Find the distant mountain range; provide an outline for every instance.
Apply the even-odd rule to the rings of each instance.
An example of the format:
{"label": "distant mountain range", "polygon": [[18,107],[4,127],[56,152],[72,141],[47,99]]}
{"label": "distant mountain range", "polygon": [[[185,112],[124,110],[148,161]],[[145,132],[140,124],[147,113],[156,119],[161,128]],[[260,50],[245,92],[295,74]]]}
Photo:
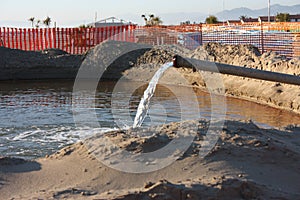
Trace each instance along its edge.
{"label": "distant mountain range", "polygon": [[[217,16],[219,20],[238,19],[239,19],[240,16],[245,15],[248,17],[256,18],[259,16],[267,16],[268,14],[268,8],[266,8],[254,10],[248,9],[250,8],[240,7],[242,8],[238,8],[230,10],[226,10],[222,12],[216,13],[215,16]],[[275,4],[271,6],[271,15],[275,15],[278,13],[285,13],[296,14],[300,14],[300,4],[292,6],[284,6],[277,4]]]}
{"label": "distant mountain range", "polygon": [[[200,22],[204,22],[206,17],[209,15],[203,13],[197,12],[193,12],[189,13],[185,12],[179,12],[177,13],[157,13],[157,16],[160,16],[164,24],[179,24],[180,22],[189,21],[192,23],[195,22],[199,23]],[[248,17],[256,18],[259,16],[267,16],[268,14],[268,9],[267,7],[265,8],[253,10],[248,8],[242,7],[240,8],[234,8],[236,9],[222,11],[222,12],[215,13],[211,14],[214,15],[221,21],[230,19],[234,20],[235,19],[239,19],[240,16],[245,15]],[[277,4],[275,4],[271,6],[271,15],[275,15],[278,13],[283,12],[281,13],[286,12],[292,14],[300,14],[300,4],[292,6],[285,6]],[[140,15],[128,14],[117,16],[120,18],[127,19],[135,23],[142,24],[144,23],[143,20]]]}

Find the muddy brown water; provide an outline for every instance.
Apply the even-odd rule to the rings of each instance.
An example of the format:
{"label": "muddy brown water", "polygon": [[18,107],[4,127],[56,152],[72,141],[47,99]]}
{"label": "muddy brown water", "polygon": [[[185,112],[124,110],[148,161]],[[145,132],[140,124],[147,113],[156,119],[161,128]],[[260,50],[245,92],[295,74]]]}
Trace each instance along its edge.
{"label": "muddy brown water", "polygon": [[[129,82],[122,82],[120,85],[125,88],[135,88],[133,94],[129,94],[125,91],[116,93],[119,103],[126,105],[126,99],[130,99],[129,106],[124,106],[116,112],[120,115],[130,112],[130,118],[127,122],[117,123],[121,120],[112,112],[111,103],[114,90],[115,82],[108,81],[104,81],[99,84],[95,97],[95,103],[97,118],[101,127],[92,130],[88,127],[78,127],[74,124],[72,108],[72,99],[73,81],[69,80],[45,80],[43,81],[10,81],[0,82],[0,156],[14,156],[31,159],[50,154],[67,145],[71,144],[92,134],[98,131],[116,128],[122,124],[128,126],[132,125],[138,104],[143,93],[147,85],[140,87],[141,83]],[[227,109],[226,118],[229,119],[241,120],[250,119],[259,126],[265,128],[282,127],[292,124],[299,124],[300,120],[300,116],[294,113],[247,101],[231,98],[227,98]],[[180,106],[184,107],[185,112],[189,112],[189,98],[185,95],[185,87],[158,85],[154,96],[151,101],[149,114],[144,123],[143,126],[157,125],[181,120],[181,111]],[[194,88],[200,110],[200,116],[209,120],[211,109],[211,98],[209,94]],[[179,105],[178,98],[182,98],[185,103],[183,105]],[[171,91],[172,87],[176,90],[176,95]]]}

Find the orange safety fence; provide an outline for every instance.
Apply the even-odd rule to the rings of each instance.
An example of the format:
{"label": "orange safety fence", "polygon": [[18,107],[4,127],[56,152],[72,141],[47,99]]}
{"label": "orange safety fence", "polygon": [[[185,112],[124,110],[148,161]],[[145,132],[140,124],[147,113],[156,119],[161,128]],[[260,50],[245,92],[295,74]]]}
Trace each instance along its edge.
{"label": "orange safety fence", "polygon": [[35,51],[47,49],[51,48],[55,48],[60,49],[73,54],[81,54],[83,53],[92,47],[100,43],[109,38],[114,38],[115,40],[126,41],[131,41],[132,35],[128,34],[135,27],[131,25],[125,25],[123,26],[116,26],[96,28],[31,28],[27,29],[23,28],[0,28],[0,39],[1,41],[0,46],[2,46],[14,49],[19,49],[29,51]]}
{"label": "orange safety fence", "polygon": [[274,51],[289,58],[298,57],[300,56],[300,23],[295,22],[291,23],[280,23],[249,23],[229,25],[221,23],[212,25],[206,24],[197,24],[173,26],[168,26],[146,27],[145,26],[137,27],[134,32],[136,42],[145,43],[153,45],[172,44],[180,44],[190,49],[194,49],[204,44],[211,42],[215,42],[225,44],[250,44],[256,46],[262,54],[267,51]]}
{"label": "orange safety fence", "polygon": [[300,56],[300,22],[283,23],[274,22],[272,23],[254,23],[234,24],[230,25],[222,23],[213,25],[205,24],[196,24],[172,26],[159,26],[153,27],[130,25],[95,28],[53,28],[35,29],[5,28],[0,28],[0,46],[4,46],[10,48],[35,51],[51,48],[58,48],[73,54],[81,54],[96,45],[108,39],[113,40],[141,43],[154,45],[175,44],[182,45],[190,49],[194,49],[204,44],[211,42],[216,42],[226,44],[250,44],[255,46],[263,53],[267,51],[274,51],[291,58]]}

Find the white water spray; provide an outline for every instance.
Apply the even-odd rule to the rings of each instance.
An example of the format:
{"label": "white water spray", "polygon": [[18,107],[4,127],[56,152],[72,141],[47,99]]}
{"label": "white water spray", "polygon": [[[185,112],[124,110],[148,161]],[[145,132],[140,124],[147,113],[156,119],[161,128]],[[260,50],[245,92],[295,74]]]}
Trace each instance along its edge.
{"label": "white water spray", "polygon": [[164,64],[155,74],[152,78],[147,88],[144,92],[144,94],[139,104],[136,115],[134,121],[133,128],[140,127],[142,124],[148,112],[149,108],[150,100],[151,98],[154,94],[156,87],[157,84],[159,80],[165,71],[169,68],[173,66],[173,63],[171,62]]}

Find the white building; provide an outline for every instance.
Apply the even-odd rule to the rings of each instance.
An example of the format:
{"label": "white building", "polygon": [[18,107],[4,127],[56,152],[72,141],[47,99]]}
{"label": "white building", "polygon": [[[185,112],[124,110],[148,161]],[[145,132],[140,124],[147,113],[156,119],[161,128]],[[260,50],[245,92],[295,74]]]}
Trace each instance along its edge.
{"label": "white building", "polygon": [[101,27],[118,26],[129,25],[133,23],[129,22],[128,22],[124,20],[116,18],[117,17],[108,17],[110,18],[103,19],[99,21],[92,23],[91,23],[86,26],[97,27]]}

